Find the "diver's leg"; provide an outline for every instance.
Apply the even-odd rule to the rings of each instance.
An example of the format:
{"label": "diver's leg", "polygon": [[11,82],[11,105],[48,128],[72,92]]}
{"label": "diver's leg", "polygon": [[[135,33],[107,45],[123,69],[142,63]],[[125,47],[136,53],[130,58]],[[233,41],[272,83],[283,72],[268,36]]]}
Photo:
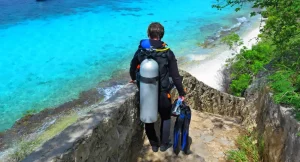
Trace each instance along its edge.
{"label": "diver's leg", "polygon": [[170,135],[171,117],[171,101],[168,97],[167,93],[161,92],[160,96],[159,105],[159,113],[161,117],[161,127],[160,131],[161,137],[160,135],[161,143],[160,150],[163,151],[167,150],[168,148],[172,146],[170,143],[170,138],[169,140]]}
{"label": "diver's leg", "polygon": [[170,141],[169,136],[170,138],[170,133],[171,119],[166,119],[168,120],[162,120],[161,127],[162,128],[161,131],[161,143],[164,144],[168,143]]}
{"label": "diver's leg", "polygon": [[147,136],[153,151],[156,152],[158,151],[159,144],[158,143],[158,138],[157,138],[154,126],[154,123],[145,123],[145,128],[146,134]]}

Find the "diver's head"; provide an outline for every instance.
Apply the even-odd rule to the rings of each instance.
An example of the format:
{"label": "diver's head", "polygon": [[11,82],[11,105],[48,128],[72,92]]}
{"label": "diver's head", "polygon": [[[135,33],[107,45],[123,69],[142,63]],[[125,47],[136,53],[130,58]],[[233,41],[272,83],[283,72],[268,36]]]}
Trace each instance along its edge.
{"label": "diver's head", "polygon": [[154,23],[151,23],[148,27],[147,33],[149,38],[152,39],[157,40],[161,40],[163,38],[164,34],[164,28],[161,24],[157,22],[152,22]]}

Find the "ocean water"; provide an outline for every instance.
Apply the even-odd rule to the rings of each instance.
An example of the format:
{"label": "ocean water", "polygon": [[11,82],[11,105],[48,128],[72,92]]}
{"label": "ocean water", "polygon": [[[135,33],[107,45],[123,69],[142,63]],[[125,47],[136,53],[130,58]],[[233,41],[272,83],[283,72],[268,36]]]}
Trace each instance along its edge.
{"label": "ocean water", "polygon": [[196,44],[203,42],[206,37],[214,34],[222,27],[229,27],[237,23],[236,18],[249,15],[247,9],[237,14],[230,8],[220,11],[210,8],[215,0],[202,1],[190,0],[161,0],[157,1],[135,0],[46,0],[42,2],[23,0],[0,0],[0,131],[10,128],[26,111],[31,109],[40,110],[57,106],[71,100],[76,99],[81,92],[97,86],[99,82],[110,79],[115,71],[128,70],[130,61],[137,47],[140,40],[146,38],[146,29],[150,22],[157,21],[161,22],[165,28],[165,35],[164,40],[175,53],[179,57],[195,52],[200,48]]}

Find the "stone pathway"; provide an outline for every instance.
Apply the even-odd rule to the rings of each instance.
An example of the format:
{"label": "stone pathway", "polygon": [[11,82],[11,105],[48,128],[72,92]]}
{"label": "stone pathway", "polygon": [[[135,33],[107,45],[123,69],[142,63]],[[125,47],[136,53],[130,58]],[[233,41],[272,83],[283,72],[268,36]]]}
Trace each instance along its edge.
{"label": "stone pathway", "polygon": [[218,115],[200,112],[196,110],[192,110],[192,120],[190,126],[190,130],[189,135],[192,140],[190,148],[191,152],[189,155],[185,155],[181,152],[177,157],[172,151],[174,150],[171,148],[164,152],[157,151],[159,152],[153,153],[147,138],[145,138],[143,149],[141,151],[137,162],[168,162],[166,161],[175,162],[225,162],[226,154],[225,156],[226,151],[237,148],[235,144],[235,140],[241,132],[241,127],[238,123],[238,120],[233,118],[225,117]]}

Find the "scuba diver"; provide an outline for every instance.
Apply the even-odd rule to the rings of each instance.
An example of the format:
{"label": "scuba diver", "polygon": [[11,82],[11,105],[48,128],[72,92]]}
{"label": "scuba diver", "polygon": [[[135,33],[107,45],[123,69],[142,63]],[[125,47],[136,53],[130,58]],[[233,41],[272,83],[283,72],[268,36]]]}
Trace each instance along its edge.
{"label": "scuba diver", "polygon": [[[137,50],[130,64],[130,73],[131,79],[130,83],[134,83],[136,81],[139,89],[140,97],[140,120],[145,123],[145,131],[152,148],[153,152],[157,152],[159,148],[161,152],[165,151],[172,146],[169,137],[170,137],[171,115],[171,110],[172,106],[170,92],[175,85],[179,95],[179,97],[183,102],[185,93],[182,83],[182,78],[179,74],[177,63],[177,61],[174,54],[161,39],[164,37],[164,28],[159,22],[153,22],[148,27],[147,33],[149,39],[141,40]],[[155,133],[154,123],[157,119],[157,111],[160,115],[161,120],[160,133],[160,141]]]}

